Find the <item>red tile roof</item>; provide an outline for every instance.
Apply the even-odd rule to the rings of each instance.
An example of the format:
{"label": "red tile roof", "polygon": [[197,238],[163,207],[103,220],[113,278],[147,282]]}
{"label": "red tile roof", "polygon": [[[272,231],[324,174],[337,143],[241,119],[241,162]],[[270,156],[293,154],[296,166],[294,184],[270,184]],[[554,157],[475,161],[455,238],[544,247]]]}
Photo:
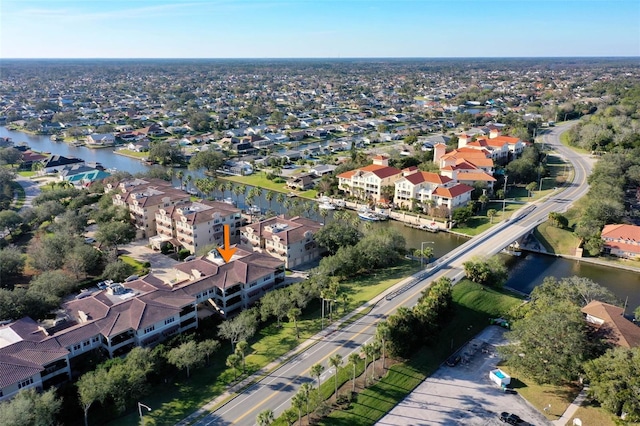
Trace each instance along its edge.
{"label": "red tile roof", "polygon": [[474,188],[468,185],[464,184],[458,184],[453,187],[449,188],[439,187],[432,193],[444,198],[454,198],[459,196],[465,193],[470,192],[474,190]]}
{"label": "red tile roof", "polygon": [[640,242],[640,226],[631,225],[623,224],[611,224],[609,225],[605,225],[601,233],[602,238],[609,239],[620,239],[633,241]]}

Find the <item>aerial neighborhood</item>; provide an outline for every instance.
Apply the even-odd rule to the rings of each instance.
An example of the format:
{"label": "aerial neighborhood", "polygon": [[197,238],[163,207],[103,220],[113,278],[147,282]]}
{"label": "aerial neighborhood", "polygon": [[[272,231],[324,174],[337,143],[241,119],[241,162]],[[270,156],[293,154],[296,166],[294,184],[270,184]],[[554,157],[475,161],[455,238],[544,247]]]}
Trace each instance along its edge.
{"label": "aerial neighborhood", "polygon": [[[59,424],[99,424],[98,413],[110,413],[104,423],[155,415],[159,425],[187,418],[204,399],[213,400],[232,384],[249,383],[271,362],[303,364],[310,342],[322,345],[351,324],[368,324],[300,373],[313,377],[276,409],[291,424],[310,424],[353,408],[360,391],[403,370],[410,359],[465,375],[486,359],[506,362],[483,375],[488,392],[500,392],[496,403],[509,408],[508,395],[517,393],[505,377],[522,376],[520,383],[550,384],[566,406],[556,414],[518,396],[523,412],[498,416],[509,424],[528,414],[547,422],[561,417],[578,395],[590,395],[600,413],[620,421],[640,419],[639,405],[613,399],[604,377],[623,351],[640,376],[640,311],[633,290],[576,276],[554,277],[538,270],[518,275],[535,286],[505,289],[510,267],[541,256],[637,274],[640,255],[640,142],[637,112],[640,70],[634,60],[577,60],[391,60],[368,62],[365,71],[359,61],[314,62],[296,61],[142,61],[139,66],[113,61],[44,62],[41,67],[17,60],[0,63],[0,412],[24,396],[66,391]],[[171,401],[194,397],[186,388],[196,368],[208,382],[220,384],[192,405],[169,414]],[[90,394],[93,382],[115,383],[116,374],[122,375],[121,389],[105,386],[102,394]],[[543,331],[563,348],[535,340],[543,324],[560,324]],[[460,265],[455,266],[448,253],[469,243]],[[479,249],[474,242],[507,235],[489,249]],[[146,414],[139,405],[153,394],[156,406]],[[491,324],[492,337],[480,342],[480,331]],[[325,363],[336,378],[323,383]],[[437,371],[424,367],[420,382]],[[394,402],[379,413],[393,415]],[[419,382],[402,390],[406,396]]]}

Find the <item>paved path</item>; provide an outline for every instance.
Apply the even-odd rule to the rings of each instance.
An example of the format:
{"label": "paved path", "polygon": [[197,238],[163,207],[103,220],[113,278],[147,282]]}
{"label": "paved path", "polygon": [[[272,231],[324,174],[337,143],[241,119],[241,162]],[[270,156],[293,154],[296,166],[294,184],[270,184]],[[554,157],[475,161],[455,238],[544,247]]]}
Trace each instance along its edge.
{"label": "paved path", "polygon": [[588,386],[585,386],[565,411],[561,417],[553,422],[554,425],[559,426],[563,426],[567,424],[573,417],[578,409],[582,404],[588,392]]}
{"label": "paved path", "polygon": [[35,197],[39,195],[41,191],[39,187],[37,182],[23,176],[17,175],[15,181],[24,189],[25,193],[25,199],[21,211],[32,206],[32,202]]}

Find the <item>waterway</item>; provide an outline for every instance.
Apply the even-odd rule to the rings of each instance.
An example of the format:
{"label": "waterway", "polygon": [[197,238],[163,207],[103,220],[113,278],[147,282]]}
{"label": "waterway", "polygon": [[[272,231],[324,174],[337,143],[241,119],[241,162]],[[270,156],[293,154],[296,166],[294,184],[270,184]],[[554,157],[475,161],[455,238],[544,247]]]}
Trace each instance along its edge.
{"label": "waterway", "polygon": [[[608,288],[623,302],[627,299],[628,312],[640,305],[640,274],[633,272],[543,255],[529,253],[519,258],[510,260],[510,273],[506,286],[527,293],[541,283],[546,276],[561,278],[575,275],[588,278]],[[111,148],[99,149],[92,149],[84,147],[73,147],[65,143],[51,141],[48,136],[27,134],[8,130],[4,127],[0,127],[0,137],[10,137],[15,143],[25,142],[33,149],[54,154],[79,157],[87,161],[98,161],[106,168],[113,168],[134,174],[148,170],[148,166],[135,159],[115,154]],[[409,249],[415,249],[428,244],[434,247],[434,258],[439,258],[465,242],[466,238],[443,232],[433,233],[408,227],[398,221],[372,223],[372,227],[391,227],[403,235]],[[264,209],[271,205],[271,209],[277,212],[283,211],[275,198],[270,203],[263,198],[254,201]],[[240,209],[245,207],[245,197],[241,196],[238,202]],[[176,181],[173,185],[180,185]],[[228,191],[225,196],[230,196]]]}

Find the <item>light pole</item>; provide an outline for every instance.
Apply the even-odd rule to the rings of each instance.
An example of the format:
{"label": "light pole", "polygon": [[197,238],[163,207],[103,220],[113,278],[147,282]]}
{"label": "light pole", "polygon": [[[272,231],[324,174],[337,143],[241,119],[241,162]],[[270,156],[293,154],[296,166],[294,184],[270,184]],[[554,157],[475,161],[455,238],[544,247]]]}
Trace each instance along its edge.
{"label": "light pole", "polygon": [[138,406],[139,414],[141,421],[142,424],[144,424],[143,417],[143,413],[142,409],[143,407],[147,409],[148,411],[152,411],[152,409],[148,406],[139,402],[138,401]]}
{"label": "light pole", "polygon": [[507,187],[508,175],[504,175],[504,186],[503,193],[504,191],[503,198],[503,215],[504,217],[506,206],[506,197],[507,193],[506,191]]}
{"label": "light pole", "polygon": [[[425,265],[424,264],[423,259],[424,261],[424,244],[435,244],[435,242],[433,241],[423,241],[425,242],[421,242],[421,266]],[[428,261],[427,265],[427,267],[429,263]]]}

